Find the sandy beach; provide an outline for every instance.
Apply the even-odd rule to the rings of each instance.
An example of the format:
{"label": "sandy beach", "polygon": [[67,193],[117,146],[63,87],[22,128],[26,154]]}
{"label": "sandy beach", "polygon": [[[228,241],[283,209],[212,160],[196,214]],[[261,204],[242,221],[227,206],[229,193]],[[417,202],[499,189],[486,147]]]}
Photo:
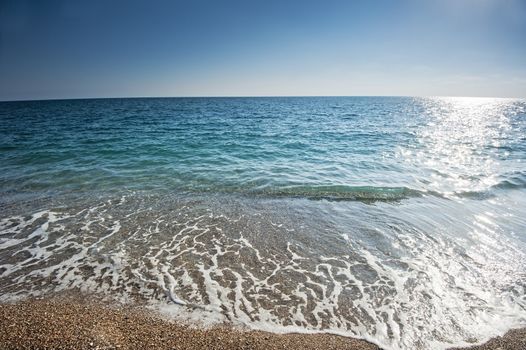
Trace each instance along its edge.
{"label": "sandy beach", "polygon": [[[206,329],[199,329],[166,320],[143,308],[110,304],[91,300],[60,296],[47,299],[32,299],[16,303],[0,304],[0,348],[5,349],[168,349],[345,349],[367,350],[380,349],[367,341],[326,334],[276,334],[258,331],[244,331],[222,326]],[[484,345],[468,348],[484,350],[494,349],[519,350],[526,349],[526,329],[509,331],[505,336],[493,339]]]}
{"label": "sandy beach", "polygon": [[291,334],[282,335],[256,331],[239,331],[226,326],[204,329],[198,329],[165,320],[144,309],[112,306],[91,301],[87,302],[65,298],[58,299],[30,300],[13,304],[0,304],[0,348],[5,349],[162,349],[341,349],[371,350],[379,348],[365,341],[324,334],[313,335]]}

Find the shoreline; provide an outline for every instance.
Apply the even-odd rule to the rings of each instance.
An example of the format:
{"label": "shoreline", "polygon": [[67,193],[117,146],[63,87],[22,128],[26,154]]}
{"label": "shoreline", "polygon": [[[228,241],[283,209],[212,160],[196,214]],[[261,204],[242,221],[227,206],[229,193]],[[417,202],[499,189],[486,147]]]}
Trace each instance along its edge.
{"label": "shoreline", "polygon": [[[252,330],[241,330],[228,325],[220,325],[208,328],[197,328],[190,325],[171,321],[152,311],[140,306],[115,304],[94,299],[66,294],[42,298],[30,298],[11,303],[0,303],[0,348],[5,349],[143,349],[259,349],[263,350],[282,349],[337,349],[377,350],[381,348],[364,340],[325,333],[308,334],[300,333],[279,334]],[[450,349],[451,350],[488,350],[492,349],[521,350],[526,349],[526,327],[508,331],[504,336],[494,338],[481,345]]]}

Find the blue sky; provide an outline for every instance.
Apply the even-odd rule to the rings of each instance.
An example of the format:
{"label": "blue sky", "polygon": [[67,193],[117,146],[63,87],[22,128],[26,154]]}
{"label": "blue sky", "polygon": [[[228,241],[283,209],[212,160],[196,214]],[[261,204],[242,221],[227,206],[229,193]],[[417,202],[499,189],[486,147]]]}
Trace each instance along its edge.
{"label": "blue sky", "polygon": [[302,1],[298,0],[234,1],[152,1],[0,0],[0,100],[93,97],[146,96],[248,96],[303,95],[420,95],[526,97],[526,0],[504,0]]}

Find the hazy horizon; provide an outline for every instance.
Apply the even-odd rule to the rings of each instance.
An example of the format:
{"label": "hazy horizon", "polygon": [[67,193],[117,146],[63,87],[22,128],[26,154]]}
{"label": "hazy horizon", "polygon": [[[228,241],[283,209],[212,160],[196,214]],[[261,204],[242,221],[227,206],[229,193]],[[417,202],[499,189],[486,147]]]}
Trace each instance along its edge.
{"label": "hazy horizon", "polygon": [[526,2],[518,0],[402,1],[395,3],[387,1],[357,2],[329,1],[324,4],[300,1],[252,3],[231,0],[220,3],[207,1],[185,2],[159,1],[152,4],[145,1],[83,2],[58,0],[45,2],[23,0],[0,3],[0,101],[85,98],[162,97],[345,96],[437,96],[526,98],[526,47],[523,43],[526,33]]}
{"label": "hazy horizon", "polygon": [[520,97],[507,97],[475,96],[436,96],[428,95],[414,96],[406,95],[214,95],[210,96],[206,95],[182,95],[180,96],[114,96],[92,97],[77,97],[55,98],[18,99],[6,100],[0,100],[0,102],[27,102],[50,101],[85,100],[110,99],[193,99],[204,99],[208,98],[212,99],[216,98],[220,99],[253,98],[391,98],[414,98],[461,99],[486,99],[509,100],[525,100],[526,98]]}

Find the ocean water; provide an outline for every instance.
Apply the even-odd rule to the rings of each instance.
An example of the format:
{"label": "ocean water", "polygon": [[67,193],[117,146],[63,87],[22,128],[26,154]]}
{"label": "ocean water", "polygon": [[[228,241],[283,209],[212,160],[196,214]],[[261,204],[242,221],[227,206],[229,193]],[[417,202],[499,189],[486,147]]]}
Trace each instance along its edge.
{"label": "ocean water", "polygon": [[435,349],[480,342],[514,327],[526,326],[526,101],[506,99],[381,97],[302,97],[294,98],[167,98],[0,102],[0,302],[76,288],[124,302],[142,302],[176,319],[202,323],[228,322],[237,326],[281,332],[328,332],[367,339],[387,349]]}

